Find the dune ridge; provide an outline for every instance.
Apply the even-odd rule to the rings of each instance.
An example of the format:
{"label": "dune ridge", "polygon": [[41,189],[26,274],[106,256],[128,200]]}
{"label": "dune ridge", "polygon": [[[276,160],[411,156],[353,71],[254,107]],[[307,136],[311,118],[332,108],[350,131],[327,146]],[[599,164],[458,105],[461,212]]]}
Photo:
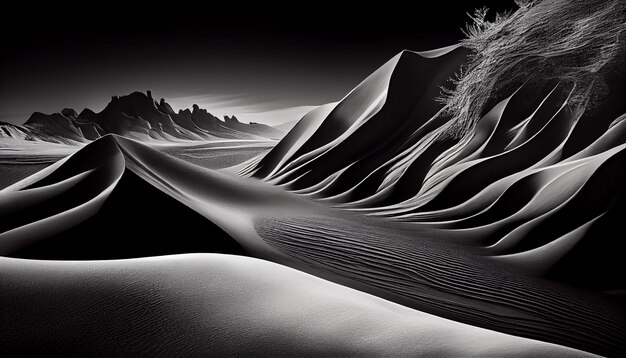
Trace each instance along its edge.
{"label": "dune ridge", "polygon": [[[98,140],[58,163],[1,191],[2,216],[13,219],[4,221],[0,236],[0,252],[2,256],[34,260],[107,260],[196,252],[213,252],[252,256],[279,263],[373,294],[409,307],[477,326],[528,338],[542,340],[600,354],[610,354],[624,350],[621,340],[625,317],[623,307],[596,293],[558,285],[509,270],[511,263],[494,261],[473,250],[459,251],[459,247],[437,239],[437,235],[446,236],[446,232],[413,227],[411,223],[399,223],[323,205],[263,182],[203,168],[169,156],[136,141],[109,135]],[[123,228],[127,232],[122,236],[116,233]],[[105,227],[111,221],[120,225]]]}
{"label": "dune ridge", "polygon": [[[340,100],[309,111],[274,148],[230,168],[176,158],[137,140],[197,131],[209,133],[224,126],[236,139],[241,126],[230,116],[222,123],[198,120],[210,115],[198,109],[175,114],[168,105],[137,97],[152,110],[144,119],[125,99],[111,107],[123,118],[109,125],[138,126],[135,139],[112,134],[102,136],[49,167],[0,190],[0,268],[0,318],[12,324],[0,330],[11,350],[25,349],[27,340],[35,339],[39,347],[67,352],[112,354],[227,353],[398,355],[485,355],[626,356],[626,316],[623,220],[626,215],[626,85],[626,73],[618,68],[624,12],[606,14],[607,9],[624,9],[614,0],[595,10],[593,1],[571,15],[581,19],[564,42],[546,43],[560,50],[546,55],[552,65],[566,66],[556,76],[502,79],[502,72],[481,70],[495,52],[476,54],[476,47],[456,45],[428,52],[401,51]],[[509,24],[523,22],[545,8],[548,17],[560,14],[571,2],[560,1],[523,4],[520,12],[474,29],[473,42],[506,35]],[[602,51],[592,42],[605,24],[613,31],[604,62],[590,66]],[[62,318],[70,307],[55,308],[64,299],[76,304],[82,315],[75,322]],[[590,46],[589,58],[572,58],[564,43]],[[477,100],[472,79],[479,74],[489,85]],[[104,305],[85,296],[84,284],[103,294]],[[495,65],[507,74],[515,60],[503,55]],[[454,80],[454,75],[469,63],[472,74]],[[240,351],[222,341],[240,338]],[[441,88],[454,88],[442,103]],[[611,15],[608,24],[591,23],[603,17]],[[82,113],[103,127],[94,113]],[[23,306],[20,297],[32,299]],[[106,321],[111,314],[121,320]],[[37,293],[51,291],[49,298]]]}
{"label": "dune ridge", "polygon": [[[311,148],[315,135],[323,136],[326,132],[320,129],[327,122],[336,121],[332,111],[324,118],[316,118],[316,125],[306,117],[298,124],[316,129],[294,129],[284,140],[291,145],[288,152],[278,145],[260,161],[241,170],[242,174],[259,178],[320,202],[343,209],[429,228],[429,236],[467,246],[480,253],[510,264],[513,269],[599,291],[615,290],[626,286],[624,278],[616,273],[624,270],[618,253],[625,249],[619,237],[619,218],[624,212],[624,152],[626,139],[624,122],[606,115],[626,111],[623,103],[609,112],[600,110],[575,114],[569,103],[577,85],[549,80],[540,91],[528,84],[520,87],[486,113],[478,122],[472,134],[461,138],[451,138],[445,134],[455,119],[441,115],[443,104],[428,111],[420,107],[420,103],[435,103],[420,100],[418,95],[411,103],[415,113],[432,115],[419,121],[409,116],[387,116],[387,106],[394,110],[399,106],[388,98],[395,92],[409,95],[412,91],[393,79],[430,86],[437,83],[422,79],[420,74],[395,62],[395,67],[384,66],[378,71],[391,71],[387,88],[369,88],[387,93],[387,100],[368,116],[355,119],[360,128],[366,128],[370,122],[383,121],[392,139],[385,145],[365,140],[362,134],[348,130],[322,147],[298,153],[292,147]],[[427,61],[458,64],[459,58],[453,49],[428,58],[416,53],[400,55],[417,64]],[[605,130],[585,139],[586,144],[581,147],[577,132],[591,123],[604,123]],[[589,260],[602,263],[584,272],[576,268]],[[371,99],[353,91],[347,98],[354,102]],[[400,126],[409,122],[416,127],[411,132]],[[563,274],[571,269],[582,276]],[[538,269],[537,261],[542,261],[543,269]],[[622,93],[616,82],[615,93]]]}

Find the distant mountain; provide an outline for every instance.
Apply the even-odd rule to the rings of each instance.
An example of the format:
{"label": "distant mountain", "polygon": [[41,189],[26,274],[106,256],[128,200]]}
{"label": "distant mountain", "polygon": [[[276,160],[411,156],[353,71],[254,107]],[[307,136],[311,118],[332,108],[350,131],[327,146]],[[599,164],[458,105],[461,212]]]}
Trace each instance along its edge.
{"label": "distant mountain", "polygon": [[145,141],[156,140],[172,141],[183,140],[241,139],[280,139],[285,135],[286,131],[258,123],[242,123],[234,116],[224,116],[224,121],[196,105],[191,109],[180,110],[177,114],[163,98],[157,102],[152,97],[151,90],[145,93],[135,92],[125,96],[113,96],[110,102],[101,112],[97,113],[89,109],[84,109],[79,115],[72,109],[63,109],[60,113],[46,114],[36,112],[21,126],[0,122],[0,138],[13,138],[27,140],[71,144],[88,142],[110,133]]}

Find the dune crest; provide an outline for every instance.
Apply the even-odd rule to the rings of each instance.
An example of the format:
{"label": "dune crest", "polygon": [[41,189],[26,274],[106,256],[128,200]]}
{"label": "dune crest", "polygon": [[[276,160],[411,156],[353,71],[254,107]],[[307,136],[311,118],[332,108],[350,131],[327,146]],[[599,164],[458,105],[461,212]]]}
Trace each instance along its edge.
{"label": "dune crest", "polygon": [[[447,66],[452,73],[466,55],[460,48],[432,52],[437,55],[425,58],[406,51],[378,70],[391,75],[383,87],[367,86],[367,81],[344,99],[373,109],[365,117],[356,114],[349,119],[336,116],[336,109],[345,105],[340,101],[329,113],[321,108],[309,114],[263,159],[242,170],[242,174],[251,175],[332,206],[429,228],[429,237],[469,246],[484,255],[514,257],[518,259],[499,259],[514,268],[578,286],[598,290],[612,290],[626,287],[623,277],[614,273],[624,270],[618,255],[625,247],[616,234],[626,202],[622,182],[626,172],[624,122],[608,116],[606,111],[577,112],[570,106],[576,85],[551,81],[540,91],[530,84],[522,85],[491,109],[479,120],[471,134],[458,139],[445,135],[455,119],[442,114],[443,104],[433,106],[432,90],[442,83],[423,77],[423,73],[407,66]],[[322,142],[315,139],[330,132],[323,128],[335,126],[337,122],[354,124],[339,135]],[[589,134],[582,146],[578,135],[580,128],[588,127],[590,123],[605,123],[605,131]],[[412,98],[404,112],[393,96],[394,92]],[[588,260],[603,261],[583,274],[578,268]],[[533,255],[540,256],[545,269],[537,271]],[[571,270],[581,274],[574,277],[563,273]],[[419,100],[424,93],[428,94],[429,101]],[[550,245],[568,240],[569,245]]]}
{"label": "dune crest", "polygon": [[[177,150],[146,145],[145,140],[183,140],[274,136],[276,129],[244,124],[232,115],[220,120],[198,107],[177,113],[164,101],[157,102],[141,92],[115,99],[102,113],[65,111],[55,116],[54,127],[83,148],[50,166],[0,190],[0,306],[1,334],[9,351],[22,351],[35,341],[41,348],[81,354],[187,354],[349,355],[489,355],[626,356],[626,282],[624,257],[623,220],[626,215],[626,73],[618,64],[625,47],[621,35],[626,19],[622,1],[591,1],[570,12],[573,1],[520,2],[521,10],[490,23],[480,16],[465,43],[425,52],[401,51],[341,99],[310,111],[265,155],[246,156],[233,167],[202,165],[206,157],[183,160],[169,155]],[[525,32],[532,33],[545,51],[520,61],[518,51],[537,50],[537,43],[526,42]],[[49,126],[50,118],[36,114],[30,127]],[[213,149],[228,150],[212,142],[189,152]],[[1,131],[15,136],[21,129],[4,126]],[[81,143],[81,132],[100,136]],[[554,33],[548,31],[560,21],[568,22]],[[453,80],[464,65],[470,72]],[[441,88],[451,89],[442,101]]]}

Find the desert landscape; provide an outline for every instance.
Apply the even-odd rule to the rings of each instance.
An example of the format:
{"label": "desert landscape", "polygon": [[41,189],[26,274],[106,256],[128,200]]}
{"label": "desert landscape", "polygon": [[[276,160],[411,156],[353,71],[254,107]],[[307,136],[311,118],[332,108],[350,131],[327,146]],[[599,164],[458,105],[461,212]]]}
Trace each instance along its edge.
{"label": "desert landscape", "polygon": [[219,118],[198,105],[175,111],[166,99],[154,99],[151,91],[114,95],[102,111],[65,109],[53,114],[33,113],[24,124],[0,123],[0,351],[6,356],[523,356],[573,357],[626,355],[626,284],[622,219],[626,218],[626,3],[620,0],[586,1],[519,1],[515,10],[486,20],[487,10],[476,10],[462,42],[426,51],[403,50],[383,64],[344,96],[281,125],[241,122],[234,113]]}

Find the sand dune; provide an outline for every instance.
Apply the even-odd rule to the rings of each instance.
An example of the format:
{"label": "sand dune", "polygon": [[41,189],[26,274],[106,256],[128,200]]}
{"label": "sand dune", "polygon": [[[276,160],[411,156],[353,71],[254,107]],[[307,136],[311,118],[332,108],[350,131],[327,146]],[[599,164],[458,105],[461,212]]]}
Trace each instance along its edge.
{"label": "sand dune", "polygon": [[5,219],[0,235],[0,251],[3,256],[32,259],[68,259],[75,260],[114,259],[194,252],[214,252],[249,255],[281,263],[402,304],[406,306],[478,326],[603,354],[622,351],[623,308],[598,294],[558,285],[507,270],[516,265],[512,259],[494,261],[477,255],[481,252],[461,251],[436,239],[448,232],[424,227],[417,229],[406,223],[396,223],[326,206],[259,181],[210,170],[173,158],[138,142],[114,136],[106,136],[43,171],[0,191],[1,214]]}
{"label": "sand dune", "polygon": [[[274,129],[242,126],[234,116],[219,120],[200,108],[176,113],[163,101],[157,103],[142,93],[115,100],[109,109],[117,120],[107,123],[107,112],[80,114],[107,131],[128,136],[105,135],[57,161],[33,156],[44,169],[18,181],[17,173],[0,192],[0,316],[4,351],[93,355],[341,355],[541,356],[626,355],[626,323],[623,222],[626,212],[626,132],[625,73],[611,61],[624,53],[617,39],[600,49],[592,42],[602,37],[594,21],[624,6],[612,1],[598,10],[587,4],[572,15],[585,19],[561,42],[545,41],[555,51],[538,57],[551,60],[553,76],[525,67],[527,81],[519,81],[516,63],[498,48],[475,52],[487,38],[511,51],[529,50],[525,41],[507,42],[495,35],[525,15],[550,26],[530,4],[491,29],[472,28],[473,37],[460,45],[425,52],[401,51],[338,102],[318,107],[303,117],[279,143],[257,138],[272,135]],[[562,43],[575,44],[604,59],[601,65],[572,54]],[[560,1],[537,4],[557,14],[570,5]],[[195,138],[214,139],[220,135],[231,140],[189,145]],[[452,82],[453,75],[469,63],[473,72]],[[255,128],[260,136],[250,137],[243,128]],[[440,101],[441,87],[454,88]],[[4,129],[4,133],[18,136],[19,128]],[[569,67],[554,67],[564,57]],[[71,136],[86,129],[70,121],[76,127]],[[617,31],[613,20],[606,32]],[[0,153],[10,159],[11,148]],[[502,57],[490,62],[494,51]]]}
{"label": "sand dune", "polygon": [[[572,349],[477,328],[423,313],[270,262],[239,256],[208,254],[196,254],[141,259],[77,262],[37,261],[0,258],[1,315],[5,323],[0,327],[4,354],[65,356],[69,355],[96,356],[239,356],[244,355],[287,356],[352,355],[375,356],[404,356],[427,355],[452,356],[554,356],[583,357],[592,355]],[[45,289],[46,296],[38,294]]]}
{"label": "sand dune", "polygon": [[[625,174],[623,121],[614,118],[607,120],[603,111],[596,111],[577,116],[569,106],[573,85],[552,81],[539,91],[533,86],[524,85],[495,106],[480,119],[471,135],[456,139],[445,134],[454,120],[442,115],[434,104],[430,87],[442,84],[427,78],[414,68],[447,67],[451,71],[463,61],[461,49],[449,48],[428,54],[404,52],[382,67],[340,103],[311,112],[263,160],[241,171],[334,206],[430,228],[431,236],[473,247],[484,255],[504,256],[496,260],[509,263],[511,268],[595,290],[612,290],[626,286],[624,278],[616,273],[624,270],[618,253],[625,249],[617,233],[610,233],[606,228],[618,228],[625,200],[622,182]],[[583,147],[574,134],[589,122],[605,122],[606,130],[586,139]],[[603,262],[580,276],[563,274],[589,261]],[[351,103],[358,103],[369,111],[346,111],[341,117],[336,109]],[[332,135],[332,127],[342,128],[340,134]],[[430,101],[419,101],[423,93]],[[394,99],[393,93],[401,93],[400,99]],[[542,261],[542,269],[538,269],[537,261]]]}

